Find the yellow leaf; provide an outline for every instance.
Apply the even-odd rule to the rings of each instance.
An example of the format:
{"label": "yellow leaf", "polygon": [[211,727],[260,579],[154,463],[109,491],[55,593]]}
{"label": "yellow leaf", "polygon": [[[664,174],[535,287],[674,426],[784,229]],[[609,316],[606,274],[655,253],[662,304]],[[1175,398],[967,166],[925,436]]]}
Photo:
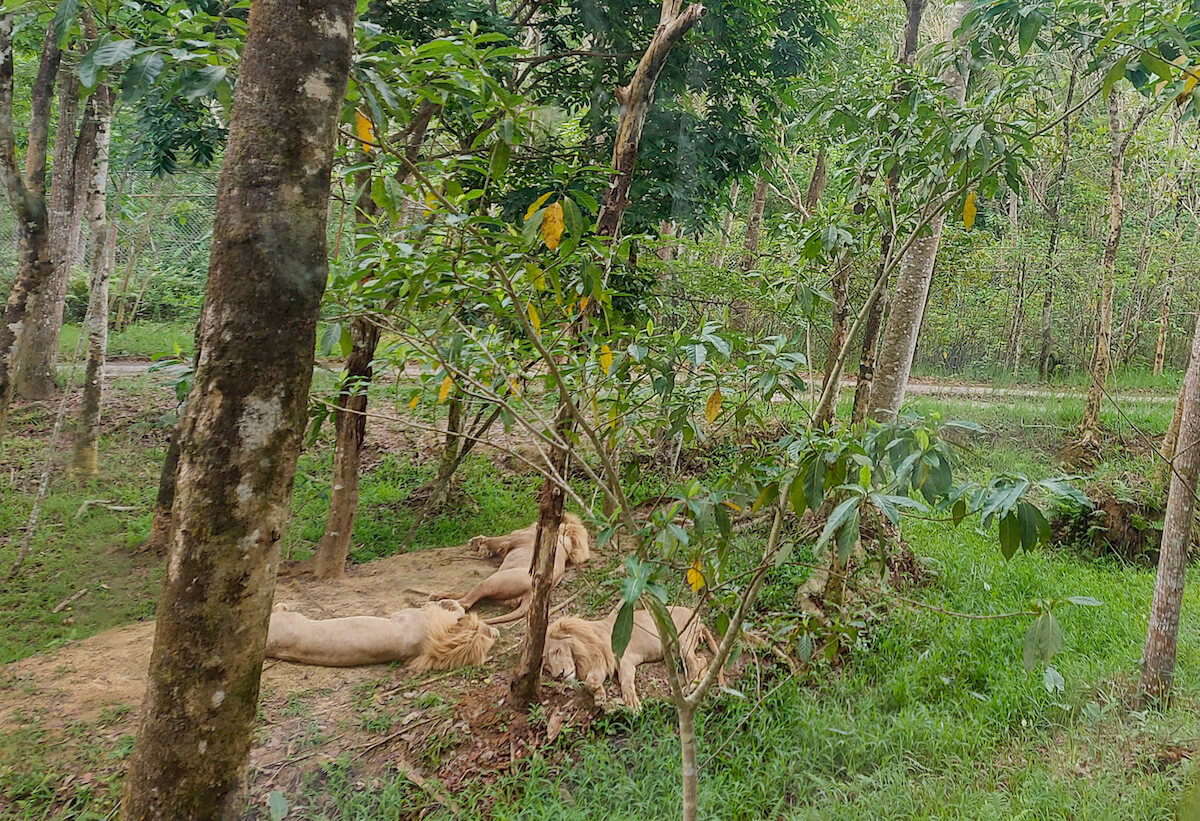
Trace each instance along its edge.
{"label": "yellow leaf", "polygon": [[526,269],[531,282],[537,290],[544,291],[546,288],[545,276],[543,270],[536,266],[531,264],[527,264]]}
{"label": "yellow leaf", "polygon": [[605,373],[609,375],[613,362],[613,356],[609,346],[605,344],[600,346],[600,363]]}
{"label": "yellow leaf", "polygon": [[541,320],[539,315],[533,303],[531,301],[528,305],[528,311],[529,319],[535,333],[540,334]]}
{"label": "yellow leaf", "polygon": [[554,192],[548,192],[537,199],[534,203],[529,206],[525,215],[525,221],[528,221],[533,215],[546,201],[552,194]]}
{"label": "yellow leaf", "polygon": [[373,144],[375,140],[372,123],[362,112],[356,109],[355,115],[357,137],[362,141],[362,146],[363,150],[369,153],[375,149]]}
{"label": "yellow leaf", "polygon": [[741,513],[743,509],[740,505],[728,500],[724,500],[722,503],[737,512]]}
{"label": "yellow leaf", "polygon": [[564,229],[564,216],[562,204],[556,202],[546,207],[541,226],[541,236],[550,250],[555,250],[559,245]]}
{"label": "yellow leaf", "polygon": [[694,592],[698,592],[705,587],[706,581],[702,571],[702,564],[698,557],[688,569],[686,573],[686,580]]}
{"label": "yellow leaf", "polygon": [[426,194],[424,210],[427,215],[432,213],[436,210],[439,203],[437,196],[431,191]]}
{"label": "yellow leaf", "polygon": [[963,209],[963,219],[966,230],[970,230],[973,226],[977,213],[975,192],[970,192],[967,197]]}
{"label": "yellow leaf", "polygon": [[722,404],[723,398],[719,388],[715,389],[706,402],[705,409],[705,417],[709,423],[713,422],[720,412]]}
{"label": "yellow leaf", "polygon": [[580,313],[583,313],[586,309],[588,302],[588,297],[582,297],[579,303],[579,307]]}
{"label": "yellow leaf", "polygon": [[1177,106],[1182,106],[1196,86],[1200,75],[1200,67],[1188,69],[1186,76],[1184,89],[1176,98],[1175,102]]}
{"label": "yellow leaf", "polygon": [[520,397],[520,391],[519,387],[515,381],[510,379],[510,385],[511,391],[514,397]]}
{"label": "yellow leaf", "polygon": [[446,400],[453,386],[453,381],[451,375],[446,375],[441,385],[439,393],[439,404],[444,403]]}
{"label": "yellow leaf", "polygon": [[409,404],[409,409],[415,409],[420,399],[420,394],[418,393],[413,396]]}

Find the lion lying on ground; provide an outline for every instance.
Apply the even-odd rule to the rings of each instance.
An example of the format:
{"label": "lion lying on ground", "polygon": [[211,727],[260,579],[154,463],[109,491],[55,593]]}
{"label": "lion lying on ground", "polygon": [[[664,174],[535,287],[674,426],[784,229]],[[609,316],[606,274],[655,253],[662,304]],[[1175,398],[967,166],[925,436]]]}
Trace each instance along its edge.
{"label": "lion lying on ground", "polygon": [[399,611],[386,618],[362,616],[317,620],[309,619],[294,611],[285,603],[276,604],[271,614],[266,653],[267,657],[320,666],[353,666],[396,661],[408,661],[407,667],[415,672],[452,669],[482,664],[499,634],[496,629],[485,624],[475,614],[469,614],[456,601],[448,600]]}
{"label": "lion lying on ground", "polygon": [[[468,611],[481,600],[511,601],[519,599],[519,605],[508,614],[487,620],[487,624],[502,624],[517,620],[528,612],[531,600],[533,583],[531,569],[534,552],[537,527],[536,522],[532,525],[501,537],[476,536],[471,540],[470,545],[486,555],[504,557],[500,567],[465,595],[443,594],[435,598],[458,600]],[[563,576],[568,562],[575,565],[583,564],[590,558],[589,535],[580,518],[574,514],[566,513],[560,525],[553,572],[553,585],[557,585]]]}
{"label": "lion lying on ground", "polygon": [[[552,677],[581,680],[592,693],[597,704],[603,704],[605,700],[604,683],[610,676],[617,675],[624,703],[635,710],[641,709],[635,685],[636,668],[639,664],[664,660],[664,652],[653,617],[649,611],[639,610],[634,613],[634,624],[630,640],[622,657],[618,660],[612,650],[612,634],[618,611],[603,620],[591,621],[571,617],[561,618],[548,625],[544,655],[544,667]],[[680,648],[690,682],[696,681],[704,674],[707,664],[696,652],[702,634],[715,656],[718,642],[706,626],[687,607],[668,607],[669,612],[680,635]],[[719,673],[719,683],[724,684],[723,671]]]}

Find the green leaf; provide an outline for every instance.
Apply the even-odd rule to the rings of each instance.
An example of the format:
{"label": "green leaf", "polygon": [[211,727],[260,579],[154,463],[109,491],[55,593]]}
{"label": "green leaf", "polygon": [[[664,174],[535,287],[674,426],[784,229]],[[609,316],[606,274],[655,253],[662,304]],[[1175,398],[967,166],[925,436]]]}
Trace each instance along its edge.
{"label": "green leaf", "polygon": [[1142,66],[1149,71],[1157,75],[1162,79],[1169,83],[1173,79],[1171,67],[1167,62],[1151,51],[1145,50],[1140,53],[1139,61]]}
{"label": "green leaf", "polygon": [[611,644],[614,655],[619,659],[623,654],[629,643],[632,632],[634,617],[634,611],[632,602],[627,601],[622,605],[615,622],[612,634]]}
{"label": "green leaf", "polygon": [[353,343],[349,326],[345,325],[342,329],[339,339],[341,353],[343,357],[348,357],[352,351]]}
{"label": "green leaf", "polygon": [[56,10],[53,23],[54,35],[57,45],[61,49],[65,44],[71,28],[81,4],[80,0],[59,0]]}
{"label": "green leaf", "polygon": [[1057,498],[1068,500],[1074,503],[1082,509],[1089,510],[1093,507],[1093,503],[1087,495],[1070,483],[1071,479],[1076,477],[1054,477],[1040,481],[1038,485]]}
{"label": "green leaf", "polygon": [[1070,596],[1063,600],[1067,602],[1076,605],[1081,606],[1098,607],[1103,605],[1103,602],[1093,597],[1087,596]]}
{"label": "green leaf", "polygon": [[158,52],[144,53],[134,60],[123,74],[121,88],[123,101],[127,103],[134,102],[143,97],[160,74],[164,65],[164,57]]}
{"label": "green leaf", "polygon": [[187,100],[192,101],[211,94],[226,77],[226,69],[222,66],[209,65],[185,73],[179,88]]}
{"label": "green leaf", "polygon": [[1042,20],[1040,14],[1036,11],[1031,11],[1029,14],[1022,18],[1019,25],[1018,40],[1020,54],[1024,56],[1035,41],[1042,24]]}
{"label": "green leaf", "polygon": [[809,508],[816,513],[823,501],[825,485],[825,462],[819,456],[811,460],[809,469],[804,478],[804,487],[805,499]]}
{"label": "green leaf", "polygon": [[282,793],[276,790],[272,790],[268,796],[268,808],[271,821],[281,821],[286,815],[288,811],[288,803]]}
{"label": "green leaf", "polygon": [[582,237],[584,231],[582,215],[575,201],[569,197],[564,197],[562,200],[566,229],[569,235],[576,238]]}
{"label": "green leaf", "polygon": [[1101,95],[1106,98],[1115,83],[1123,77],[1125,73],[1129,55],[1126,55],[1116,62],[1105,74],[1101,84]]}
{"label": "green leaf", "polygon": [[1020,539],[1022,550],[1030,551],[1037,545],[1040,529],[1038,521],[1042,513],[1026,501],[1022,501],[1016,508],[1016,512],[1020,529]]}
{"label": "green leaf", "polygon": [[795,548],[795,542],[789,541],[784,543],[776,553],[774,560],[774,565],[777,569],[787,562]]}
{"label": "green leaf", "polygon": [[857,506],[850,517],[837,532],[838,562],[842,567],[846,566],[854,547],[858,541],[860,533],[860,513]]}
{"label": "green leaf", "polygon": [[511,154],[511,146],[506,142],[500,141],[495,146],[493,150],[489,167],[489,174],[493,182],[498,181],[504,174],[508,167]]}
{"label": "green leaf", "polygon": [[1065,688],[1065,681],[1062,675],[1053,667],[1047,666],[1043,673],[1043,683],[1047,691],[1052,694],[1057,692],[1062,693]]}
{"label": "green leaf", "polygon": [[1012,559],[1021,545],[1020,525],[1016,514],[1011,513],[1000,519],[999,532],[1001,551],[1005,559]]}
{"label": "green leaf", "polygon": [[779,494],[779,487],[778,483],[771,483],[764,487],[750,509],[752,513],[757,511],[775,501]]}
{"label": "green leaf", "polygon": [[677,628],[674,623],[674,621],[662,600],[653,596],[644,597],[650,609],[656,615],[656,624],[661,627],[665,627],[670,638],[677,643],[679,638]]}
{"label": "green leaf", "polygon": [[814,553],[820,553],[835,533],[850,517],[852,513],[856,513],[862,497],[855,494],[841,503],[834,509],[826,523],[820,536],[814,547]]}
{"label": "green leaf", "polygon": [[1031,672],[1039,662],[1048,663],[1053,654],[1060,650],[1062,645],[1062,634],[1061,627],[1050,612],[1045,612],[1035,619],[1028,629],[1023,642],[1023,663],[1026,670]]}
{"label": "green leaf", "polygon": [[97,66],[108,67],[129,59],[133,54],[136,48],[136,41],[128,39],[107,42],[95,48],[91,53],[92,62]]}

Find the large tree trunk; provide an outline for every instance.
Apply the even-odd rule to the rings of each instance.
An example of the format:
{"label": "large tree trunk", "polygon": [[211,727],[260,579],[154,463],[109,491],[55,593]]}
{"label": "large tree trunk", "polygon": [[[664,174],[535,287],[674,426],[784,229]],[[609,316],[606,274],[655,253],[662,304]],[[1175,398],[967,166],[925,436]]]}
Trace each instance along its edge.
{"label": "large tree trunk", "polygon": [[1172,472],[1160,547],[1160,556],[1146,642],[1143,654],[1139,689],[1144,698],[1159,701],[1169,698],[1175,669],[1178,633],[1188,554],[1195,514],[1195,497],[1200,466],[1200,315],[1198,315],[1190,360],[1185,379],[1178,444],[1172,462]]}
{"label": "large tree trunk", "polygon": [[[510,688],[511,700],[516,708],[521,709],[538,699],[546,630],[548,626],[550,601],[559,531],[564,509],[565,491],[558,483],[547,479],[543,484],[540,495],[536,546],[530,569],[533,580],[533,589],[528,617],[526,637],[521,646],[521,653],[516,672]],[[555,447],[550,452],[551,473],[565,479],[569,463],[570,451],[566,448]],[[555,424],[557,435],[565,441],[569,438],[574,423],[569,410],[563,402],[559,408]]]}
{"label": "large tree trunk", "polygon": [[314,573],[319,578],[329,579],[342,577],[351,542],[358,504],[361,452],[366,434],[368,391],[373,375],[372,363],[380,335],[380,327],[363,316],[355,316],[350,323],[352,346],[346,361],[344,381],[338,395],[334,418],[335,444],[332,486],[327,526],[314,558]]}
{"label": "large tree trunk", "polygon": [[[900,263],[895,290],[888,307],[889,315],[881,340],[870,400],[870,416],[881,421],[895,418],[903,404],[909,376],[931,283],[945,217],[943,210],[929,221],[928,234],[917,238],[911,244]],[[953,63],[942,72],[948,98],[954,105],[961,105],[965,98],[967,76]],[[948,39],[953,46],[956,31],[972,5],[966,0],[960,0],[951,7],[947,24]]]}
{"label": "large tree trunk", "polygon": [[160,601],[141,724],[127,776],[122,811],[124,820],[239,818],[244,808],[245,767],[250,745],[282,533],[285,526],[311,384],[318,312],[327,277],[326,222],[333,151],[353,47],[354,0],[257,0],[252,4],[217,200],[208,281],[201,325],[201,354],[182,429],[178,485],[171,524],[170,551]]}
{"label": "large tree trunk", "polygon": [[616,88],[616,97],[621,109],[613,151],[612,163],[614,174],[604,194],[597,220],[596,235],[616,238],[623,214],[630,204],[629,196],[643,128],[655,84],[670,52],[704,14],[704,7],[697,2],[682,8],[682,0],[663,0],[660,15],[660,21],[645,51],[639,60],[629,84]]}
{"label": "large tree trunk", "polygon": [[18,255],[16,277],[5,306],[0,328],[0,438],[3,437],[15,385],[15,369],[29,316],[30,299],[44,288],[55,272],[51,254],[46,189],[47,145],[51,103],[61,56],[52,22],[47,28],[36,77],[32,88],[24,177],[18,170],[14,125],[13,50],[12,46],[13,14],[0,14],[0,180],[14,212],[18,242]]}
{"label": "large tree trunk", "polygon": [[92,159],[81,134],[80,144],[76,143],[79,83],[72,68],[64,66],[59,73],[59,101],[51,173],[48,222],[50,234],[50,253],[54,263],[54,274],[42,290],[30,296],[28,321],[18,359],[14,366],[17,393],[30,399],[46,399],[56,388],[58,342],[70,272],[82,262],[80,237]]}
{"label": "large tree trunk", "polygon": [[108,323],[108,295],[113,257],[108,246],[107,193],[111,123],[112,93],[106,85],[99,85],[89,99],[85,117],[95,125],[84,126],[94,131],[94,156],[87,197],[87,217],[91,238],[91,272],[88,307],[82,329],[87,341],[87,360],[78,431],[74,447],[73,468],[81,474],[92,475],[98,473],[98,442],[100,430]]}
{"label": "large tree trunk", "polygon": [[1109,91],[1107,99],[1111,140],[1108,233],[1102,264],[1097,324],[1090,366],[1091,381],[1079,430],[1081,447],[1094,447],[1100,431],[1100,412],[1106,393],[1111,363],[1114,275],[1122,231],[1124,210],[1123,185],[1123,161],[1129,142],[1145,115],[1146,109],[1133,122],[1127,132],[1122,133],[1119,95],[1115,87]]}

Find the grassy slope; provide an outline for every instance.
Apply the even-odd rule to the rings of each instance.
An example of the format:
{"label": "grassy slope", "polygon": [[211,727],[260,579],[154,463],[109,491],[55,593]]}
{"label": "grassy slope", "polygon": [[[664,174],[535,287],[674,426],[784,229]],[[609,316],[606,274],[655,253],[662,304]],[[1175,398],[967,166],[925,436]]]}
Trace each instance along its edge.
{"label": "grassy slope", "polygon": [[[1136,671],[1153,579],[1150,571],[1084,562],[1064,552],[1040,552],[1003,562],[990,535],[914,523],[905,530],[917,553],[935,560],[941,576],[915,596],[947,609],[982,613],[1024,609],[1032,596],[1093,595],[1106,606],[1062,613],[1067,643],[1055,663],[1067,681],[1067,692],[1053,696],[1018,663],[1023,624],[959,620],[898,606],[838,672],[815,667],[811,680],[783,685],[761,705],[728,697],[711,703],[703,722],[702,760],[732,737],[723,754],[704,769],[700,798],[707,818],[1170,818],[1189,766],[1163,767],[1156,756],[1174,740],[1196,739],[1197,650],[1196,578],[1186,596],[1181,640],[1179,706],[1162,713],[1129,713],[1118,703],[1128,677]],[[0,589],[0,607],[11,616],[0,627],[0,662],[151,614],[158,580],[157,562],[130,557],[128,548],[147,532],[162,441],[160,411],[170,405],[170,390],[132,379],[120,383],[118,403],[132,408],[102,442],[103,479],[83,482],[60,476],[53,482],[33,556],[16,582]],[[578,739],[565,732],[558,743],[570,752],[570,767],[536,758],[526,769],[457,798],[470,815],[503,818],[662,818],[675,813],[679,771],[672,715],[664,705],[650,705],[641,717],[613,717],[603,733]],[[966,458],[972,469],[1050,470],[1050,454],[1078,414],[1078,407],[1023,403],[1011,408],[921,401],[953,418],[977,418],[998,433]],[[463,501],[419,532],[415,546],[458,543],[475,532],[501,530],[527,522],[536,481],[506,474],[499,480],[483,458],[474,458],[465,469]],[[358,559],[391,553],[410,520],[403,500],[431,471],[398,447],[365,476],[356,540]],[[377,818],[428,804],[427,797],[400,778],[364,789],[350,766],[330,765],[308,795],[289,795],[295,819],[333,817],[313,808],[318,790],[347,818]],[[302,457],[287,550],[300,557],[320,534],[325,513],[328,442]],[[3,458],[15,481],[0,486],[0,528],[15,534],[27,516],[34,467],[44,458],[44,437],[12,437]],[[1169,407],[1140,409],[1128,422],[1111,412],[1105,421],[1129,440],[1142,428],[1152,437],[1165,427]],[[85,498],[138,507],[133,513],[94,508],[74,519]],[[48,411],[26,411],[14,427],[48,428]],[[83,586],[93,591],[59,615],[48,611]],[[1101,470],[1144,469],[1149,461],[1119,458]],[[10,564],[17,547],[12,539],[0,549],[0,567]]]}

